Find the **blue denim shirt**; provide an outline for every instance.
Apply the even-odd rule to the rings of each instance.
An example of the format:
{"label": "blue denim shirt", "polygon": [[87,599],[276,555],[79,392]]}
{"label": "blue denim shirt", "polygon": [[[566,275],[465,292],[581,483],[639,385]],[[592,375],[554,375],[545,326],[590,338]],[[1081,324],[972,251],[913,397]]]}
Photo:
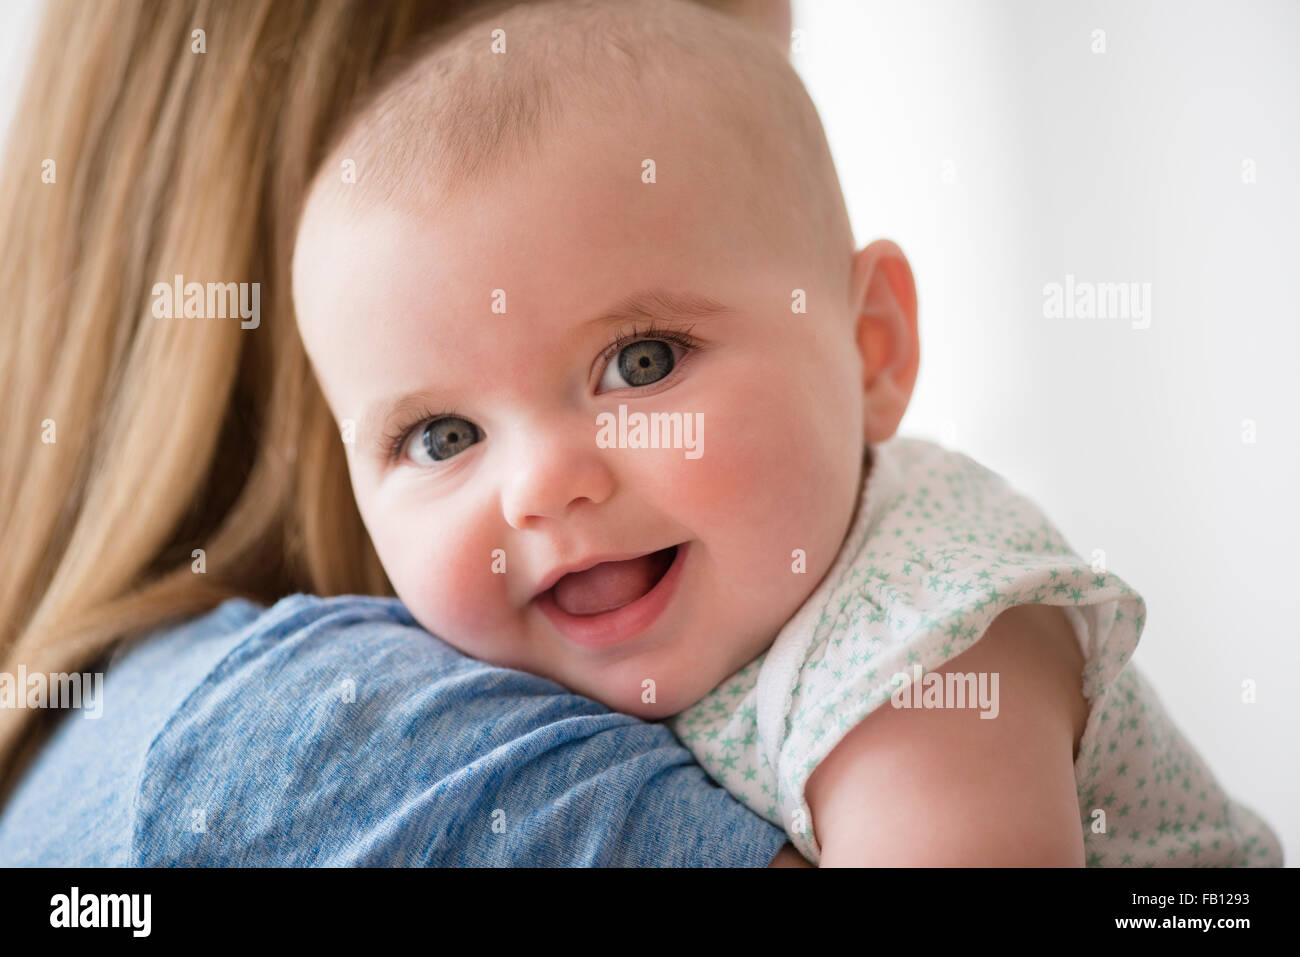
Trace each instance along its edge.
{"label": "blue denim shirt", "polygon": [[713,784],[665,726],[610,711],[543,678],[468,658],[422,629],[396,599],[294,595],[267,609],[240,598],[178,627],[162,629],[124,647],[105,670],[100,718],[72,710],[65,714],[0,812],[0,866],[267,866],[298,865],[492,866],[766,866],[785,842],[786,835]]}

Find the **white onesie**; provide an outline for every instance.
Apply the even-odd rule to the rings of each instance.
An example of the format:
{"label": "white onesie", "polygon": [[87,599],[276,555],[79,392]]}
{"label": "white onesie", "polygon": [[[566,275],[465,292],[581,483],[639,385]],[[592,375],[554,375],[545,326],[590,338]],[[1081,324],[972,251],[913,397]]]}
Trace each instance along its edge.
{"label": "white onesie", "polygon": [[996,474],[965,455],[924,440],[897,436],[868,450],[869,471],[850,531],[830,571],[765,653],[667,723],[713,778],[757,813],[784,829],[804,857],[819,863],[820,849],[803,789],[813,769],[859,721],[898,694],[900,701],[924,704],[922,692],[939,678],[915,681],[972,646],[1002,611],[1019,604],[1061,605],[1073,624],[1085,658],[1081,687],[1091,709],[1074,766],[1087,866],[1282,866],[1278,837],[1254,811],[1228,797],[1200,756],[1168,717],[1156,695],[1130,661],[1146,619],[1143,599],[1118,577],[1079,559],[1039,509]]}

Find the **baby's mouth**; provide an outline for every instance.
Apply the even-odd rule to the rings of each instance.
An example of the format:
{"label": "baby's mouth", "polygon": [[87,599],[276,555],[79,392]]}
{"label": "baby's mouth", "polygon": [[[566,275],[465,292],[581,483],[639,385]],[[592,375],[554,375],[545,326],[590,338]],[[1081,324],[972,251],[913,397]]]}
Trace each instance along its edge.
{"label": "baby's mouth", "polygon": [[622,561],[604,562],[584,571],[565,575],[555,583],[551,591],[554,602],[563,611],[571,615],[583,616],[596,615],[611,611],[638,599],[653,589],[672,564],[676,556],[677,545],[637,558]]}

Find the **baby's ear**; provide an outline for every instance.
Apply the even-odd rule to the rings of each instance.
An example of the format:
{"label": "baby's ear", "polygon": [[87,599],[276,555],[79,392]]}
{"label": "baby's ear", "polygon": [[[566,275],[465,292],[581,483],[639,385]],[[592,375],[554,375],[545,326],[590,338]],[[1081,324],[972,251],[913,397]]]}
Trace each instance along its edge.
{"label": "baby's ear", "polygon": [[870,244],[855,254],[852,273],[853,306],[856,316],[856,341],[862,358],[864,405],[864,441],[871,443],[882,442],[894,435],[910,401],[919,369],[918,305],[915,284],[910,265],[899,247],[892,241],[881,239]]}

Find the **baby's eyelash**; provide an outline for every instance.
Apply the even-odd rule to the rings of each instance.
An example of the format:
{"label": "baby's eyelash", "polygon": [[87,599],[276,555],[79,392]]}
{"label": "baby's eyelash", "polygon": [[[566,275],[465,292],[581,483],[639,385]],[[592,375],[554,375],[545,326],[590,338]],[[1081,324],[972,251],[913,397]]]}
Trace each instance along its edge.
{"label": "baby's eyelash", "polygon": [[383,442],[386,449],[389,462],[394,463],[398,461],[409,438],[419,429],[439,418],[448,417],[464,418],[452,409],[433,410],[423,408],[415,410],[409,417],[399,420],[397,425],[384,435]]}
{"label": "baby's eyelash", "polygon": [[629,329],[620,332],[613,341],[601,354],[600,360],[607,361],[624,348],[636,342],[646,340],[659,340],[672,342],[688,350],[698,350],[703,346],[691,333],[692,326],[680,331],[660,326],[652,319],[644,330],[639,330],[635,324]]}

